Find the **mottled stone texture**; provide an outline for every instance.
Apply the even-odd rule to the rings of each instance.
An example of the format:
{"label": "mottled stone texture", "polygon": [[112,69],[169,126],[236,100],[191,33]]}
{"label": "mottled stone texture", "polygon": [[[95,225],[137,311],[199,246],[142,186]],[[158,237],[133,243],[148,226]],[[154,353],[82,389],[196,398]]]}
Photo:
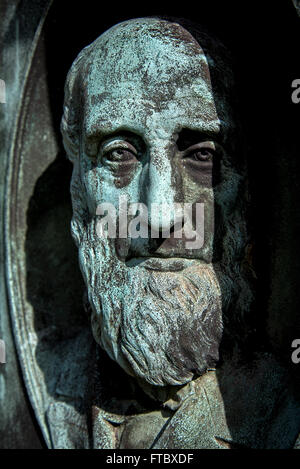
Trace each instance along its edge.
{"label": "mottled stone texture", "polygon": [[[6,286],[1,295],[1,337],[6,341],[8,363],[0,369],[0,394],[1,447],[98,448],[190,448],[299,448],[300,409],[296,373],[289,368],[289,338],[298,331],[296,315],[289,308],[296,296],[285,277],[294,278],[287,233],[292,211],[285,211],[292,189],[285,181],[292,181],[288,161],[276,158],[279,181],[278,217],[284,215],[284,226],[277,221],[272,246],[272,278],[268,312],[259,304],[253,307],[255,292],[251,254],[254,250],[247,223],[249,193],[246,159],[251,161],[253,184],[256,190],[258,149],[249,156],[236,106],[236,91],[229,55],[219,41],[188,22],[143,18],[114,26],[78,55],[71,70],[66,87],[63,132],[65,147],[72,164],[66,159],[59,133],[65,75],[79,51],[101,32],[80,18],[82,29],[71,28],[68,13],[65,22],[60,19],[58,2],[41,30],[48,2],[15,2],[4,9],[9,27],[4,28],[7,46],[1,55],[9,99],[1,111],[1,134],[5,143],[1,156],[4,210]],[[139,243],[105,242],[95,237],[95,206],[104,199],[117,205],[119,194],[126,194],[131,202],[205,202],[206,237],[204,247],[192,253],[174,239]],[[114,158],[120,144],[126,163]],[[11,59],[13,53],[19,55],[18,74]],[[200,159],[204,148],[210,156],[206,166]],[[277,149],[278,154],[288,153],[283,139]],[[190,148],[196,144],[200,157],[195,158]],[[261,342],[256,328],[266,330]],[[70,225],[72,216],[72,233],[78,248],[72,244]],[[81,43],[74,31],[83,31]],[[287,275],[281,263],[289,267]],[[72,172],[71,195],[69,185]]]}

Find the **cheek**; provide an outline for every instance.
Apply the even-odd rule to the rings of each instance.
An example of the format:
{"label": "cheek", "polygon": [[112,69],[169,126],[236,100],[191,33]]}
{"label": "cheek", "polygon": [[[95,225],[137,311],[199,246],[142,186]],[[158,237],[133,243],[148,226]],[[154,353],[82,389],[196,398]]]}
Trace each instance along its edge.
{"label": "cheek", "polygon": [[239,191],[241,187],[242,177],[231,167],[222,167],[222,181],[215,190],[215,195],[216,203],[221,206],[226,214],[230,215],[235,206],[237,199],[239,195]]}
{"label": "cheek", "polygon": [[133,168],[132,167],[123,168],[123,172],[120,167],[116,172],[103,166],[97,166],[90,169],[84,173],[83,178],[87,199],[89,211],[92,215],[96,213],[97,206],[101,203],[111,203],[118,209],[120,200],[120,196],[126,196],[129,203],[139,201],[140,170],[137,167]]}
{"label": "cheek", "polygon": [[192,161],[183,161],[182,165],[182,169],[187,179],[202,187],[209,188],[215,187],[220,181],[220,161],[216,159],[214,163],[210,162]]}
{"label": "cheek", "polygon": [[193,204],[193,215],[194,227],[197,226],[195,212],[197,202],[198,203],[204,204],[204,243],[199,252],[195,252],[195,257],[198,257],[198,253],[201,257],[201,258],[211,263],[213,256],[215,225],[215,200],[214,191],[211,185],[205,186],[207,185],[201,183],[198,179],[191,179],[188,174],[185,173],[183,180],[183,202]]}
{"label": "cheek", "polygon": [[88,168],[82,175],[82,179],[85,191],[88,208],[90,214],[94,215],[96,212],[97,205],[101,202],[103,190],[102,185],[103,180],[103,176],[99,168],[93,167],[95,168]]}

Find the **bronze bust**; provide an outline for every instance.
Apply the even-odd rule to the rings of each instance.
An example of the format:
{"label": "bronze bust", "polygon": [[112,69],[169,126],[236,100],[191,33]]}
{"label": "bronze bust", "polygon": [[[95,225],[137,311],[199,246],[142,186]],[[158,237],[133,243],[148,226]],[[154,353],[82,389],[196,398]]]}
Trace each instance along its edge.
{"label": "bronze bust", "polygon": [[[25,407],[23,395],[27,394],[34,413],[15,420],[14,434],[21,435],[29,420],[37,420],[44,444],[50,448],[141,449],[299,448],[300,408],[296,374],[268,342],[262,345],[256,326],[258,314],[274,344],[285,321],[293,331],[295,319],[278,314],[273,323],[257,304],[256,271],[252,258],[253,242],[250,217],[249,162],[259,158],[259,153],[249,149],[240,113],[233,60],[223,43],[199,24],[178,18],[148,16],[124,20],[107,30],[77,55],[65,82],[63,116],[61,120],[62,96],[57,110],[53,104],[56,87],[51,88],[51,61],[45,51],[43,25],[50,1],[36,8],[37,33],[32,32],[33,47],[22,58],[24,82],[14,83],[15,95],[8,94],[6,109],[11,113],[20,106],[7,149],[4,222],[5,230],[5,267],[10,319],[14,339],[9,342],[7,333],[1,336],[5,341],[7,362],[0,370],[0,418],[6,417],[2,428],[11,428],[13,398],[17,410]],[[16,381],[18,357],[25,386],[21,398],[14,399],[21,384]],[[4,408],[11,382],[16,383],[16,391]],[[60,62],[60,86],[67,73]],[[1,316],[0,326],[7,332],[9,327]],[[14,340],[17,357],[11,360]],[[273,278],[280,284],[284,273]]]}

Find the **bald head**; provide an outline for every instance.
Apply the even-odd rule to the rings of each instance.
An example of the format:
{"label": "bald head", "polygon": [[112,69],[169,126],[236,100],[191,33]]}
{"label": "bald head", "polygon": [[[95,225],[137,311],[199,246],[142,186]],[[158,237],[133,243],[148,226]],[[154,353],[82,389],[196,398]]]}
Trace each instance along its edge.
{"label": "bald head", "polygon": [[79,127],[84,133],[86,148],[91,155],[97,150],[94,143],[99,140],[99,135],[113,132],[118,128],[136,131],[146,137],[150,127],[157,121],[163,136],[163,127],[174,135],[183,127],[201,131],[218,132],[221,126],[235,126],[230,117],[229,102],[216,103],[214,94],[218,92],[212,86],[210,69],[214,70],[220,67],[222,86],[232,86],[230,71],[209,55],[208,49],[212,40],[205,35],[202,37],[203,48],[189,32],[177,23],[153,18],[142,18],[123,22],[112,27],[81,52],[70,70],[66,84],[65,110],[62,122],[62,130],[67,151],[71,158],[78,153],[78,141]]}

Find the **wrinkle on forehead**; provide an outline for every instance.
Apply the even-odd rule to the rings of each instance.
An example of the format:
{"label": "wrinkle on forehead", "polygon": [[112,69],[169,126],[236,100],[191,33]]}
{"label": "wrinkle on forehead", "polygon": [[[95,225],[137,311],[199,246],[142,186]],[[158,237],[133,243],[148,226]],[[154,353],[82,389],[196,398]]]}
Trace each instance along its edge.
{"label": "wrinkle on forehead", "polygon": [[149,122],[170,122],[171,126],[188,126],[197,127],[197,122],[203,121],[208,122],[218,120],[212,89],[207,59],[201,47],[190,34],[179,25],[159,20],[142,19],[122,23],[103,34],[95,43],[94,50],[90,56],[88,71],[84,85],[84,101],[85,129],[87,134],[94,134],[103,124],[103,120],[114,125],[127,127],[131,125],[145,129]]}
{"label": "wrinkle on forehead", "polygon": [[221,124],[217,114],[213,99],[208,102],[188,96],[181,100],[171,100],[166,107],[155,107],[151,100],[141,100],[136,97],[129,98],[125,96],[112,98],[112,96],[106,95],[101,103],[90,107],[90,112],[85,111],[84,127],[84,131],[87,138],[91,138],[100,134],[107,134],[112,133],[120,129],[127,130],[138,133],[146,139],[151,137],[151,133],[160,134],[161,138],[170,136],[184,128],[189,128],[201,132],[213,133],[218,134]]}

